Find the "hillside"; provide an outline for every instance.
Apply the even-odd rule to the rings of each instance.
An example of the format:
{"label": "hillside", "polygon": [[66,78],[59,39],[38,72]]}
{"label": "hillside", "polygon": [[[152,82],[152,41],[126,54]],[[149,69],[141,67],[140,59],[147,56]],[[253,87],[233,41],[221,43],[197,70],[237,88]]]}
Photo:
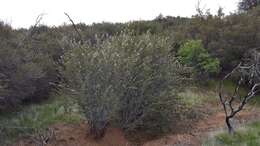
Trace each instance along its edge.
{"label": "hillside", "polygon": [[28,29],[15,29],[4,22],[0,22],[0,146],[124,146],[183,146],[218,146],[222,145],[231,146],[260,146],[260,94],[260,65],[260,8],[257,0],[250,3],[245,0],[239,2],[238,11],[225,15],[220,7],[216,15],[198,8],[197,13],[190,17],[157,16],[154,20],[146,21],[141,20],[124,23],[110,23],[106,22],[89,25],[82,23],[75,23],[68,13],[64,13],[70,23],[59,26],[47,26],[41,24],[42,15],[38,16],[35,23]]}

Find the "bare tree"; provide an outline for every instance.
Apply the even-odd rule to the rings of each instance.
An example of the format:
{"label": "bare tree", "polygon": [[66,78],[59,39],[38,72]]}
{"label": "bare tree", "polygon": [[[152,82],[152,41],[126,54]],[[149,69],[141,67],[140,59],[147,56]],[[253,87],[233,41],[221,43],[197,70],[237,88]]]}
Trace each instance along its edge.
{"label": "bare tree", "polygon": [[[228,128],[229,133],[232,134],[234,133],[234,129],[231,123],[231,119],[235,117],[239,112],[243,110],[245,106],[250,100],[254,98],[256,94],[260,91],[259,87],[260,85],[260,65],[259,67],[260,59],[260,54],[257,50],[258,48],[250,52],[250,56],[246,59],[241,62],[229,73],[222,79],[219,85],[219,95],[220,101],[222,105],[226,116],[225,121]],[[237,81],[236,86],[232,94],[231,94],[224,93],[223,85],[224,87],[224,81],[230,79],[228,78],[234,77]],[[240,87],[245,85],[250,87],[246,94],[242,94],[240,91]]]}
{"label": "bare tree", "polygon": [[83,38],[79,30],[73,20],[69,15],[68,13],[64,12],[64,13],[68,18],[70,22],[71,22],[74,29],[78,35],[82,44],[83,41]]}

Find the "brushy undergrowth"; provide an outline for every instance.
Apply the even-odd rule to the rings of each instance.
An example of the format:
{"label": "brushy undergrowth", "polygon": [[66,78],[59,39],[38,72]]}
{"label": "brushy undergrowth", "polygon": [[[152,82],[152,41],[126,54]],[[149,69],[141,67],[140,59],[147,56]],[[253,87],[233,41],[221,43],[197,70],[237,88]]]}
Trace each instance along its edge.
{"label": "brushy undergrowth", "polygon": [[25,107],[24,106],[22,111],[10,113],[0,113],[0,145],[6,145],[15,142],[18,138],[22,137],[31,136],[36,133],[42,132],[46,131],[49,126],[58,123],[80,123],[81,117],[78,111],[78,106],[68,99],[69,98],[64,96],[60,96],[41,104],[36,104]]}
{"label": "brushy undergrowth", "polygon": [[197,87],[190,87],[183,92],[179,93],[180,98],[183,100],[186,105],[187,106],[191,108],[195,106],[203,105],[208,103],[211,102],[216,102],[218,101],[218,97],[215,91],[211,89],[210,89],[207,91],[204,89]]}
{"label": "brushy undergrowth", "polygon": [[240,128],[234,135],[230,135],[227,133],[221,133],[216,135],[212,138],[209,139],[204,142],[203,146],[259,146],[260,144],[260,122],[256,122],[244,127]]}

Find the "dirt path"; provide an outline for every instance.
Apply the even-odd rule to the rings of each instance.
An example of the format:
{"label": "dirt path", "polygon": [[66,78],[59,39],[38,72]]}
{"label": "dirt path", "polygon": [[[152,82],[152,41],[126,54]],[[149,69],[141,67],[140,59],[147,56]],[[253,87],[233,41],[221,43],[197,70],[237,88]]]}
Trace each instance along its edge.
{"label": "dirt path", "polygon": [[[219,111],[212,115],[199,121],[199,122],[195,124],[193,129],[189,130],[191,131],[183,134],[181,134],[169,135],[159,139],[145,143],[143,146],[200,146],[203,139],[204,138],[208,136],[208,134],[217,130],[225,128],[225,116],[223,112]],[[245,110],[240,113],[236,117],[234,120],[234,126],[236,126],[247,123],[249,121],[260,119],[260,109],[251,109],[249,110]]]}

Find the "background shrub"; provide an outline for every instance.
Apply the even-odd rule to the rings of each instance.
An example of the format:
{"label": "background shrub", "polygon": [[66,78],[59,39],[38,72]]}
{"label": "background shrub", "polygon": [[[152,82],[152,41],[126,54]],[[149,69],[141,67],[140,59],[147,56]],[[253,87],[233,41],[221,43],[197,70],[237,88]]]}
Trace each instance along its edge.
{"label": "background shrub", "polygon": [[197,77],[201,78],[201,77],[205,78],[206,76],[213,75],[218,73],[220,69],[220,63],[218,59],[216,58],[211,57],[205,48],[203,47],[202,42],[203,41],[197,40],[190,40],[182,45],[178,52],[178,54],[179,58],[182,63],[192,67],[194,67]]}
{"label": "background shrub", "polygon": [[47,35],[41,36],[43,33],[47,33],[48,27],[46,32],[40,32],[30,37],[29,38],[27,33],[17,32],[4,25],[0,25],[0,29],[6,33],[8,33],[8,39],[4,36],[0,36],[4,38],[0,43],[0,110],[9,107],[14,107],[22,103],[26,102],[37,101],[47,98],[54,87],[53,84],[59,82],[59,77],[58,68],[57,62],[53,59],[56,54],[48,52],[48,50],[57,50],[57,45],[52,45],[58,42],[47,40],[46,42]]}

